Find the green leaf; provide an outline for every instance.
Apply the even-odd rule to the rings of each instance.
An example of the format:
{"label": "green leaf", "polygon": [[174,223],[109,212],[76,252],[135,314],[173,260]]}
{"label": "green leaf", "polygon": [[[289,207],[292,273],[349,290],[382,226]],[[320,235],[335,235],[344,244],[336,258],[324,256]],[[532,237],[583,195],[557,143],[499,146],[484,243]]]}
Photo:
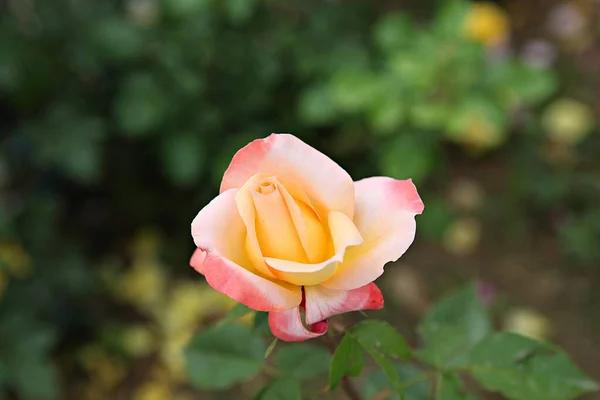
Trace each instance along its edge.
{"label": "green leaf", "polygon": [[241,303],[237,303],[230,311],[226,318],[229,318],[236,319],[246,315],[252,312],[253,310]]}
{"label": "green leaf", "polygon": [[198,183],[198,180],[202,172],[205,161],[205,153],[201,138],[198,134],[186,133],[181,134],[165,135],[162,146],[161,145],[163,163],[166,174],[173,183],[179,186],[190,186]]}
{"label": "green leaf", "polygon": [[349,329],[348,334],[362,346],[367,352],[376,352],[382,355],[396,359],[409,359],[411,355],[411,351],[402,335],[393,327],[388,323],[384,321],[369,320],[358,323]]}
{"label": "green leaf", "polygon": [[258,394],[255,398],[255,400],[302,400],[302,394],[300,384],[299,382],[293,379],[285,378],[281,378],[273,381]]}
{"label": "green leaf", "polygon": [[440,373],[436,378],[436,389],[435,387],[436,395],[435,400],[467,400],[464,390],[463,385],[458,376],[454,374]]}
{"label": "green leaf", "polygon": [[314,377],[328,371],[329,365],[329,360],[330,356],[328,350],[323,347],[304,343],[299,344],[290,344],[282,347],[275,356],[277,366],[282,373],[291,377],[302,380]]}
{"label": "green leaf", "polygon": [[519,400],[565,400],[574,399],[585,393],[598,391],[600,386],[577,368],[567,355],[546,344],[517,334],[504,332],[490,335],[474,348],[469,357],[469,369],[477,381],[490,390],[499,392],[510,399]]}
{"label": "green leaf", "polygon": [[170,103],[165,92],[156,81],[155,77],[148,73],[135,73],[128,77],[122,85],[116,99],[114,106],[114,110],[117,122],[124,135],[134,137],[150,134],[155,129],[165,120],[170,107]]}
{"label": "green leaf", "polygon": [[185,349],[187,368],[191,383],[196,387],[202,389],[225,389],[236,383],[248,380],[260,371],[263,365],[266,347],[261,338],[244,326],[239,324],[226,324],[212,327],[198,333],[191,341]]}
{"label": "green leaf", "polygon": [[491,331],[491,323],[484,307],[478,298],[475,284],[470,284],[461,290],[443,298],[440,302],[433,306],[421,323],[418,329],[425,343],[425,347],[418,352],[418,356],[424,361],[440,367],[447,366],[458,366],[465,363],[467,352]]}
{"label": "green leaf", "polygon": [[351,337],[346,334],[337,347],[331,360],[329,378],[329,386],[331,391],[336,388],[345,376],[350,376],[357,377],[362,371],[364,362],[363,351],[360,345]]}
{"label": "green leaf", "polygon": [[268,312],[259,312],[261,311],[255,313],[253,324],[254,330],[258,333],[262,335],[270,336],[272,335],[269,327],[268,320]]}
{"label": "green leaf", "polygon": [[390,325],[386,322],[382,321],[372,321],[368,320],[359,323],[350,328],[347,335],[357,342],[375,361],[382,370],[395,392],[399,392],[401,388],[400,378],[392,361],[387,358],[400,359],[398,358],[406,359],[410,358],[411,352],[404,338]]}
{"label": "green leaf", "polygon": [[[405,389],[403,393],[404,397],[402,400],[431,400],[431,384],[424,379],[419,379],[424,376],[424,372],[411,365],[399,363],[394,363],[399,379],[405,384],[410,384]],[[386,376],[382,370],[376,369],[369,374],[361,387],[363,396],[368,399],[375,398],[380,398],[382,392],[390,393],[386,400],[400,400],[400,396],[392,392],[392,388]],[[411,384],[410,382],[416,382]]]}

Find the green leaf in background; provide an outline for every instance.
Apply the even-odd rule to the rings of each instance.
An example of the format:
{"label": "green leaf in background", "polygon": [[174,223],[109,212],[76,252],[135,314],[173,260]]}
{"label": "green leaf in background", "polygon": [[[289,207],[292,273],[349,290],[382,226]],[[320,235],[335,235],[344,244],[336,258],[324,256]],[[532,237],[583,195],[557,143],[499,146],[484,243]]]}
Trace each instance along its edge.
{"label": "green leaf in background", "polygon": [[231,324],[218,325],[199,332],[191,341],[185,349],[185,354],[188,374],[191,384],[200,389],[225,389],[236,383],[242,382],[251,378],[259,372],[263,366],[266,347],[262,339],[246,327],[240,324],[230,323]]}
{"label": "green leaf in background", "polygon": [[445,373],[441,373],[436,377],[435,388],[435,400],[466,400],[469,398],[464,394],[464,390],[463,385],[459,377],[454,374]]}
{"label": "green leaf in background", "polygon": [[332,99],[337,108],[346,112],[355,112],[363,110],[375,100],[380,92],[381,87],[378,77],[367,70],[357,70],[350,69],[338,71],[333,77],[332,86]]}
{"label": "green leaf in background", "polygon": [[411,178],[418,182],[429,174],[434,165],[434,150],[429,146],[427,142],[416,137],[416,134],[403,133],[381,148],[380,167],[382,174],[398,179],[404,179]]}
{"label": "green leaf in background", "polygon": [[417,353],[419,358],[424,361],[440,367],[449,366],[460,366],[466,363],[466,353],[491,332],[491,324],[485,308],[478,298],[475,284],[470,284],[459,291],[443,298],[433,306],[420,324],[418,330],[424,341],[424,347]]}
{"label": "green leaf in background", "polygon": [[8,384],[16,388],[22,397],[28,399],[52,400],[60,398],[59,382],[55,367],[50,360],[49,353],[56,340],[56,330],[20,315],[5,314],[0,322],[0,342],[4,345],[2,349],[2,361],[6,363],[5,378]]}
{"label": "green leaf in background", "polygon": [[500,97],[509,107],[530,106],[534,106],[545,100],[556,91],[558,84],[555,76],[552,71],[546,70],[533,69],[516,62],[509,62],[505,63],[500,63],[490,68],[490,79],[497,87],[500,93]]}
{"label": "green leaf in background", "polygon": [[304,343],[297,344],[289,344],[282,346],[275,356],[276,364],[279,370],[284,374],[293,378],[301,380],[311,378],[327,372],[329,368],[329,363],[330,357],[329,352],[325,347]]}
{"label": "green leaf in background", "polygon": [[189,133],[183,133],[181,134],[172,134],[165,137],[161,146],[164,169],[171,182],[178,186],[192,186],[199,183],[198,180],[203,171],[206,156],[202,138],[199,134]]}
{"label": "green leaf in background", "polygon": [[294,379],[282,378],[273,381],[256,395],[254,400],[302,400],[302,393],[300,383]]}
{"label": "green leaf in background", "polygon": [[211,4],[215,0],[163,0],[162,2],[165,10],[168,14],[179,17],[187,17],[194,16],[201,12],[208,12],[212,11]]}
{"label": "green leaf in background", "polygon": [[54,365],[48,361],[43,359],[23,359],[12,365],[13,371],[16,381],[16,385],[20,394],[27,399],[52,400],[60,398],[59,382]]}
{"label": "green leaf in background", "polygon": [[336,388],[344,377],[347,376],[356,377],[362,372],[364,361],[363,350],[359,344],[349,336],[344,336],[340,343],[336,349],[331,360],[329,378],[329,387],[331,391]]}
{"label": "green leaf in background", "polygon": [[490,390],[500,392],[509,399],[518,400],[567,400],[574,399],[586,393],[599,390],[600,386],[579,370],[572,362],[567,355],[555,349],[549,345],[517,334],[504,332],[493,334],[487,337],[473,349],[469,357],[469,369],[477,381]]}
{"label": "green leaf in background", "polygon": [[361,387],[361,391],[364,397],[368,399],[377,398],[385,399],[381,396],[384,392],[389,394],[386,400],[431,400],[431,383],[424,379],[419,378],[424,377],[425,372],[418,369],[412,365],[400,363],[394,363],[395,368],[400,379],[403,384],[409,383],[403,392],[403,399],[397,394],[393,393],[393,389],[383,371],[379,369],[374,370],[366,376]]}
{"label": "green leaf in background", "polygon": [[410,21],[410,20],[406,14],[398,13],[390,13],[380,20],[377,23],[374,29],[374,42],[383,50],[389,52],[394,52],[410,43],[414,37],[414,30]]}
{"label": "green leaf in background", "polygon": [[405,121],[406,115],[406,106],[400,98],[396,97],[392,97],[390,98],[384,98],[374,103],[369,113],[369,121],[375,133],[384,136],[390,135],[398,131],[402,126]]}
{"label": "green leaf in background", "polygon": [[469,145],[474,148],[487,150],[495,148],[504,143],[507,137],[507,131],[508,117],[505,111],[491,99],[484,96],[473,95],[462,102],[451,114],[445,134],[447,138],[456,142]]}
{"label": "green leaf in background", "polygon": [[452,222],[454,218],[453,212],[448,204],[447,200],[440,197],[429,197],[427,200],[427,212],[419,216],[419,233],[428,239],[438,241],[442,240],[445,232]]}
{"label": "green leaf in background", "polygon": [[329,122],[336,116],[337,108],[332,98],[331,90],[326,86],[315,86],[304,91],[299,100],[299,111],[298,111],[300,118],[308,123],[317,125]]}
{"label": "green leaf in background", "polygon": [[430,100],[426,100],[425,102],[414,104],[410,111],[410,116],[412,124],[419,129],[429,130],[440,129],[445,126],[450,116],[450,111],[449,107],[441,103],[436,103]]}
{"label": "green leaf in background", "polygon": [[433,23],[433,28],[436,34],[443,38],[451,38],[462,34],[462,30],[464,25],[464,22],[469,12],[470,2],[463,0],[450,0],[448,1],[442,2],[437,15]]}
{"label": "green leaf in background", "polygon": [[223,3],[228,14],[230,20],[235,24],[240,24],[245,22],[251,17],[254,10],[256,6],[256,0],[225,0]]}
{"label": "green leaf in background", "polygon": [[146,42],[146,38],[141,30],[124,18],[109,18],[107,19],[99,19],[97,23],[90,26],[89,31],[89,35],[92,46],[96,49],[99,54],[109,59],[126,60],[137,57],[143,49]]}
{"label": "green leaf in background", "polygon": [[149,73],[138,72],[131,75],[122,83],[114,105],[114,111],[117,123],[123,135],[131,137],[137,137],[147,135],[153,132],[166,118],[170,108],[170,103],[167,94],[156,81],[156,77]]}

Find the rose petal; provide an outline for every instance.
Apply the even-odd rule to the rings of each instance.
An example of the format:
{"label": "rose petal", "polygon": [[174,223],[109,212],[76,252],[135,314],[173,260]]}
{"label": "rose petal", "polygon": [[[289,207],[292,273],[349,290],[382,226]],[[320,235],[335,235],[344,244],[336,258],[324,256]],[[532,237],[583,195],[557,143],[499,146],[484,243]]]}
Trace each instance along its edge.
{"label": "rose petal", "polygon": [[355,183],[356,193],[356,206],[354,222],[364,239],[364,244],[347,249],[345,260],[339,267],[335,275],[322,285],[328,288],[342,290],[350,290],[364,286],[378,278],[383,272],[384,265],[388,262],[397,260],[409,247],[414,240],[416,229],[415,215],[422,213],[424,206],[414,185],[411,180],[397,180],[385,177],[374,177],[361,180]]}
{"label": "rose petal", "polygon": [[204,263],[204,273],[207,281],[210,286],[252,309],[259,311],[282,311],[299,306],[302,296],[300,287],[267,280],[223,257],[208,253]]}
{"label": "rose petal", "polygon": [[301,192],[300,198],[294,198],[284,185],[279,185],[280,192],[286,204],[307,258],[309,262],[315,263],[326,257],[330,247],[330,243],[327,234],[318,214],[310,204],[306,203],[304,199],[308,200],[305,194],[300,189],[294,188],[295,193]]}
{"label": "rose petal", "polygon": [[329,289],[322,286],[308,286],[304,287],[305,293],[306,321],[309,325],[335,315],[353,311],[364,310],[372,310],[382,308],[384,303],[382,294],[378,287],[373,282],[367,285],[357,289],[346,291]]}
{"label": "rose petal", "polygon": [[274,336],[284,341],[291,342],[302,341],[314,338],[323,335],[327,330],[328,325],[326,321],[320,321],[312,325],[310,330],[305,327],[301,320],[300,311],[299,306],[295,308],[282,312],[270,312],[268,319],[270,329]]}
{"label": "rose petal", "polygon": [[237,189],[233,189],[222,193],[201,210],[192,223],[192,235],[198,248],[207,252],[206,257],[203,263],[203,272],[209,285],[239,302],[253,309],[263,311],[281,311],[296,307],[300,304],[302,297],[301,288],[280,282],[274,282],[260,276],[248,258],[245,249],[246,228],[237,210],[235,200]]}
{"label": "rose petal", "polygon": [[327,260],[320,263],[310,264],[295,262],[287,260],[265,257],[266,263],[271,267],[278,278],[297,285],[316,285],[329,279],[336,271],[337,265],[344,259],[344,255],[348,247],[355,246],[363,243],[363,239],[351,220],[344,214],[340,212],[334,211],[329,214],[328,221],[332,237],[335,254]]}
{"label": "rose petal", "polygon": [[205,274],[203,272],[203,263],[206,257],[206,252],[198,248],[194,251],[194,252],[190,260],[190,266],[194,268],[195,270],[201,274]]}
{"label": "rose petal", "polygon": [[250,259],[254,267],[264,276],[268,278],[276,278],[268,267],[264,260],[262,252],[258,242],[256,230],[256,211],[250,190],[251,187],[259,184],[261,180],[269,176],[265,174],[257,174],[248,180],[236,195],[235,199],[238,211],[246,227],[247,234],[246,239],[246,248]]}
{"label": "rose petal", "polygon": [[272,134],[266,138],[253,141],[236,153],[224,175],[220,189],[221,193],[232,188],[241,188],[248,179],[258,173],[264,173],[276,176],[285,186],[287,182],[301,186],[317,208],[340,211],[353,219],[354,211],[354,191],[352,179],[345,170],[327,156],[292,135],[286,134]]}

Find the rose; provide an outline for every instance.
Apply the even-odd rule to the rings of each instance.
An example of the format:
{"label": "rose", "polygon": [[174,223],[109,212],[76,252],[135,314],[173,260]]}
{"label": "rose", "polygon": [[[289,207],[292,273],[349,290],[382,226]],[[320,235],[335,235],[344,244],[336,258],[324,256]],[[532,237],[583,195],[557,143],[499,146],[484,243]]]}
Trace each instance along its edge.
{"label": "rose", "polygon": [[[383,296],[373,281],[381,275],[385,264],[398,259],[408,248],[414,239],[416,227],[415,216],[423,211],[423,204],[411,180],[397,180],[385,177],[373,177],[354,182],[346,171],[329,158],[292,135],[273,134],[266,138],[255,140],[237,152],[223,177],[219,195],[200,211],[192,223],[192,236],[198,248],[189,263],[205,277],[210,286],[254,310],[269,312],[269,325],[274,335],[285,341],[298,341],[320,336],[327,330],[327,317],[346,312],[367,309],[377,309],[383,307]],[[304,310],[305,322],[301,318],[300,309]]]}

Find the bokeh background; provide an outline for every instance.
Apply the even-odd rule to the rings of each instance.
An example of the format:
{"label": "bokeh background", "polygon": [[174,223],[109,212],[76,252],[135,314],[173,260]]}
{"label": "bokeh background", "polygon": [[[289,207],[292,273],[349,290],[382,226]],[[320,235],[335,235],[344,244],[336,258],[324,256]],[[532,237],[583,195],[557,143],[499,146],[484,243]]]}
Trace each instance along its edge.
{"label": "bokeh background", "polygon": [[[181,350],[194,331],[225,314],[234,303],[213,291],[187,264],[194,247],[188,229],[193,216],[217,193],[220,178],[235,151],[251,140],[275,132],[291,132],[338,161],[355,179],[378,174],[414,179],[427,207],[418,221],[418,238],[408,253],[381,278],[388,307],[375,315],[388,319],[415,342],[414,326],[430,303],[445,290],[476,279],[499,327],[554,341],[565,348],[585,371],[600,380],[600,53],[599,2],[592,0],[508,0],[495,3],[434,0],[376,1],[324,0],[287,1],[275,0],[1,0],[0,13],[0,399],[82,399],[184,400],[217,398],[217,394],[196,392],[188,386]],[[223,398],[252,398],[242,386],[240,394]]]}

